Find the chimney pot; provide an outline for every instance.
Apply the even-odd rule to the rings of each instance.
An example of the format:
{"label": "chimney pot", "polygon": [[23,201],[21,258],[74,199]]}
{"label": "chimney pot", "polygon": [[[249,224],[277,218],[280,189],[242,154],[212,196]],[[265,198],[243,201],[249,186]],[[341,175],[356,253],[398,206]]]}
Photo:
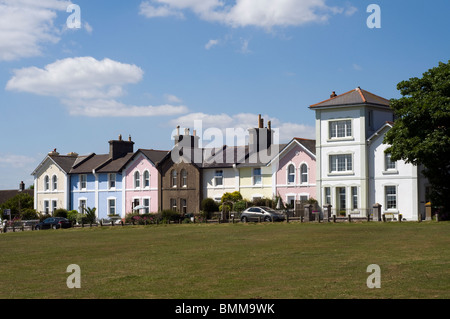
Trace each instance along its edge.
{"label": "chimney pot", "polygon": [[337,95],[334,90],[330,96],[330,98],[336,97]]}
{"label": "chimney pot", "polygon": [[131,136],[130,134],[128,140],[130,143],[132,141]]}
{"label": "chimney pot", "polygon": [[119,134],[119,141],[122,141],[122,136],[123,135]]}

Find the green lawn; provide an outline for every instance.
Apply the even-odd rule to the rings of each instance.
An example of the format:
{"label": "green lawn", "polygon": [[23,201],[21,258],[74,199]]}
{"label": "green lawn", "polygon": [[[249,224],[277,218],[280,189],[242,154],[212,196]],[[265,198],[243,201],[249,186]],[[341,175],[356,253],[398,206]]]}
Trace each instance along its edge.
{"label": "green lawn", "polygon": [[[0,234],[1,246],[0,263],[0,298],[161,298],[165,299],[282,298],[290,299],[321,298],[450,298],[450,222],[368,223],[308,224],[296,222],[292,223],[232,224],[202,224],[112,227],[35,231]],[[81,289],[67,289],[66,281],[69,275],[66,270],[71,263],[81,267]],[[381,289],[369,289],[366,284],[369,275],[366,271],[369,264],[378,264],[381,269]]]}

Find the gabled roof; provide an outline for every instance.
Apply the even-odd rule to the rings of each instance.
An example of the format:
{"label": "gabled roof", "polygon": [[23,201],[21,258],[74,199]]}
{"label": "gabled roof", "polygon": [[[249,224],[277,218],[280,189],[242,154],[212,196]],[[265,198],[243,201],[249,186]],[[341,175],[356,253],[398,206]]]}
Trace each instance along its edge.
{"label": "gabled roof", "polygon": [[248,154],[248,146],[229,146],[225,145],[217,151],[218,150],[208,149],[204,148],[203,150],[205,155],[205,150],[209,154],[213,153],[213,155],[203,159],[203,163],[202,168],[230,168],[239,163],[244,161],[244,160]]}
{"label": "gabled roof", "polygon": [[[257,162],[255,163],[250,162],[251,160],[251,156],[249,152],[246,156],[245,161],[245,162],[236,164],[239,167],[247,167],[264,166],[268,165],[271,161],[279,155],[280,151],[284,149],[287,145],[288,144],[275,144],[270,147],[268,151],[269,155],[264,154],[264,157],[267,156],[269,157],[267,161],[260,161],[261,157],[258,153],[267,152],[267,150],[262,150],[257,153]],[[278,147],[278,152],[275,152],[276,149],[272,148],[274,147]]]}
{"label": "gabled roof", "polygon": [[266,165],[268,166],[270,165],[281,156],[288,150],[291,148],[289,147],[295,143],[305,150],[306,154],[307,153],[315,159],[316,157],[316,142],[315,140],[300,138],[295,137],[287,144],[282,148],[280,150],[277,156],[276,156]]}
{"label": "gabled roof", "polygon": [[78,157],[74,156],[64,155],[47,155],[44,159],[38,166],[31,174],[31,175],[35,175],[39,169],[43,166],[47,159],[49,159],[54,162],[57,167],[65,173],[68,174]]}
{"label": "gabled roof", "polygon": [[138,152],[140,151],[141,152],[156,166],[169,152],[169,151],[162,150],[146,149],[139,149]]}
{"label": "gabled roof", "polygon": [[358,88],[352,90],[347,92],[340,95],[335,96],[321,102],[311,105],[310,108],[314,109],[324,107],[346,106],[359,105],[369,105],[385,107],[389,108],[390,101],[386,99],[358,87]]}
{"label": "gabled roof", "polygon": [[386,128],[390,129],[391,128],[393,127],[394,123],[395,122],[387,121],[375,132],[375,133],[370,136],[367,140],[368,143],[372,142],[375,138],[381,135],[380,133]]}

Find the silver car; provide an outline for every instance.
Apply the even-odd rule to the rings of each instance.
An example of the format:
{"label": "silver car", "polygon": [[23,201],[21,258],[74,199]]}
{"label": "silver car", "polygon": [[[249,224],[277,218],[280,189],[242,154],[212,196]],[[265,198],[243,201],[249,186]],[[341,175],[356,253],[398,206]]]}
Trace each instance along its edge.
{"label": "silver car", "polygon": [[269,207],[263,206],[257,206],[253,207],[250,207],[243,211],[241,215],[240,219],[242,222],[255,221],[259,221],[259,220],[267,222],[276,221],[282,221],[286,220],[284,214],[280,213]]}

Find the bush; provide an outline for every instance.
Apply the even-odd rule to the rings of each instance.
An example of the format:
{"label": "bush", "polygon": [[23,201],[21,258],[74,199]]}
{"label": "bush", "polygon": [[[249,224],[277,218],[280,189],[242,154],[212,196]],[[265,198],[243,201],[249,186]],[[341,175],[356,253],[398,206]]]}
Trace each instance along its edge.
{"label": "bush", "polygon": [[68,211],[65,209],[56,209],[53,214],[55,218],[56,217],[60,217],[67,218],[68,214]]}
{"label": "bush", "polygon": [[181,214],[175,211],[171,210],[163,210],[161,213],[161,217],[163,221],[177,221],[181,219]]}
{"label": "bush", "polygon": [[22,220],[34,220],[39,219],[39,215],[37,211],[33,209],[29,208],[28,208],[21,211],[21,216]]}
{"label": "bush", "polygon": [[78,211],[74,210],[72,210],[67,212],[67,219],[72,222],[76,222],[78,219],[78,215],[79,215]]}
{"label": "bush", "polygon": [[253,205],[256,206],[266,206],[271,208],[275,208],[277,203],[273,200],[271,199],[263,198],[261,199],[254,199],[252,202]]}
{"label": "bush", "polygon": [[245,200],[241,200],[237,202],[236,202],[233,207],[233,210],[237,212],[241,212],[246,209],[248,205],[246,201]]}
{"label": "bush", "polygon": [[202,200],[201,207],[202,211],[206,214],[205,218],[210,218],[213,212],[217,212],[219,209],[219,205],[211,198],[204,198],[206,199]]}

